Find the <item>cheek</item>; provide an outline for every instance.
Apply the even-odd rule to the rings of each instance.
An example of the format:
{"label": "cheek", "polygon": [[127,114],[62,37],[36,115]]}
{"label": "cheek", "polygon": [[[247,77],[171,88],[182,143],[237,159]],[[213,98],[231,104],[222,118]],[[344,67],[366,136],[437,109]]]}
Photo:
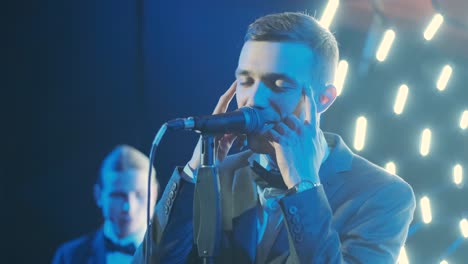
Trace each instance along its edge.
{"label": "cheek", "polygon": [[121,204],[113,199],[106,199],[103,204],[103,209],[102,207],[103,213],[104,215],[108,217],[112,217],[113,215],[118,214],[121,208]]}
{"label": "cheek", "polygon": [[235,94],[237,104],[237,108],[240,108],[246,104],[245,96],[240,92],[238,88],[236,90],[236,96]]}
{"label": "cheek", "polygon": [[133,206],[137,207],[138,208],[145,207],[146,209],[146,200],[147,202],[146,196],[142,197],[134,197],[131,202]]}
{"label": "cheek", "polygon": [[293,112],[301,121],[305,116],[305,111],[304,113],[305,106],[304,99],[302,96],[295,108]]}
{"label": "cheek", "polygon": [[304,108],[304,98],[301,94],[295,93],[294,94],[284,95],[279,96],[275,101],[277,106],[277,108],[281,109],[281,115],[284,116],[288,115],[292,113],[299,117],[302,113]]}

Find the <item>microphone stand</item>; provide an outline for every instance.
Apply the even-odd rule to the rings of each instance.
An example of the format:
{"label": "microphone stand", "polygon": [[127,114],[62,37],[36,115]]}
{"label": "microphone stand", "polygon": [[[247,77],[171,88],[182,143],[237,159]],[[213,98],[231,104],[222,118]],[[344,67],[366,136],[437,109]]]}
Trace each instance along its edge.
{"label": "microphone stand", "polygon": [[199,256],[203,261],[203,263],[214,263],[214,257],[218,255],[221,238],[221,202],[220,187],[218,171],[215,165],[215,141],[213,135],[202,134],[201,166],[198,172],[195,188],[193,214],[194,242],[197,246]]}

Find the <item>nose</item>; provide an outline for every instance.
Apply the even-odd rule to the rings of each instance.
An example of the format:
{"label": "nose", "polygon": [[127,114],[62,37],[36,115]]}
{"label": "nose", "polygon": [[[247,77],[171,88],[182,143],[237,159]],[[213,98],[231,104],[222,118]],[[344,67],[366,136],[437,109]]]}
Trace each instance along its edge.
{"label": "nose", "polygon": [[137,201],[137,199],[134,195],[130,194],[128,194],[122,205],[122,210],[126,212],[132,211],[130,210],[133,208],[134,208]]}
{"label": "nose", "polygon": [[271,92],[270,88],[265,85],[266,84],[261,81],[254,83],[254,85],[250,88],[250,92],[248,95],[247,105],[246,106],[254,107],[262,109],[267,107],[270,99],[271,93]]}
{"label": "nose", "polygon": [[130,203],[129,199],[126,199],[122,205],[122,209],[123,211],[128,212],[130,209]]}

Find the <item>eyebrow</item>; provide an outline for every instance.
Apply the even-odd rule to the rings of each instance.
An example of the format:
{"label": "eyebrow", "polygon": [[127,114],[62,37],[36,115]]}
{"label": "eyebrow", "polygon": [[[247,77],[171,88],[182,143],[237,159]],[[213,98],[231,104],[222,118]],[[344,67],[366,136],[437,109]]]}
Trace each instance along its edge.
{"label": "eyebrow", "polygon": [[[298,83],[295,79],[286,74],[282,73],[267,73],[262,75],[262,78],[265,78],[271,80],[277,80],[279,79],[284,80],[291,83],[296,84]],[[237,69],[235,73],[236,76],[249,76],[253,74],[250,71],[241,69]]]}

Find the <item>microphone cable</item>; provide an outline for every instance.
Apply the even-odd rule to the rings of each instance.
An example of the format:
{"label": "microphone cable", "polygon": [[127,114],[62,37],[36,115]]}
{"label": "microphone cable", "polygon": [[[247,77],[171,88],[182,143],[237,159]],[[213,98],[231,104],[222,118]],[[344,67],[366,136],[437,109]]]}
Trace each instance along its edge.
{"label": "microphone cable", "polygon": [[152,240],[153,236],[152,235],[151,210],[151,190],[152,174],[152,170],[154,159],[155,153],[156,155],[156,150],[164,135],[167,130],[167,123],[164,123],[160,128],[155,136],[154,140],[153,140],[149,156],[149,165],[148,176],[147,211],[147,235],[145,245],[146,249],[145,254],[145,263],[150,264],[150,257],[152,249]]}

